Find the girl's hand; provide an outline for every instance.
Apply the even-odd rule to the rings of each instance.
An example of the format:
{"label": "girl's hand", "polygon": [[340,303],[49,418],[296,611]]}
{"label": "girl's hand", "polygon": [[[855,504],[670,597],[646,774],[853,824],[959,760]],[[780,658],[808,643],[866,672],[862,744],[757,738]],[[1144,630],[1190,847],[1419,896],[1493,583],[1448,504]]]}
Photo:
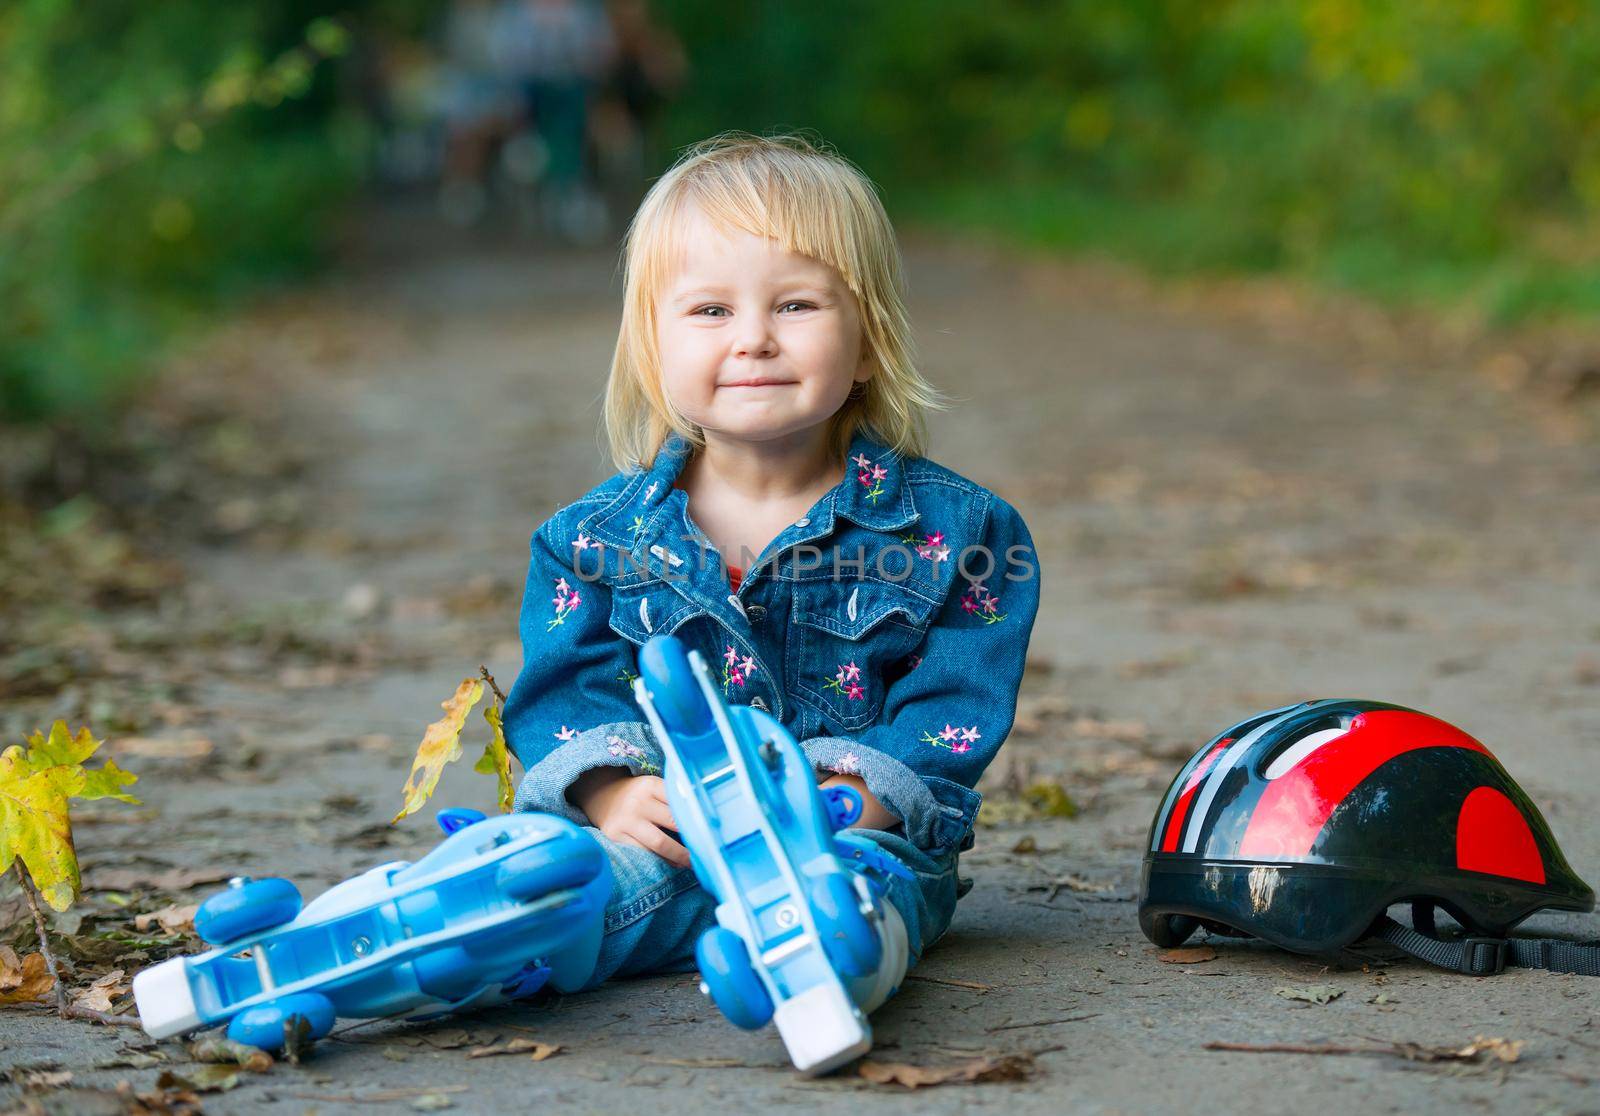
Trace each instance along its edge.
{"label": "girl's hand", "polygon": [[614,841],[640,846],[655,853],[676,866],[689,867],[690,859],[686,849],[676,837],[676,826],[667,801],[664,780],[658,776],[634,775],[621,767],[602,767],[585,772],[569,788],[567,796],[590,820],[593,825]]}

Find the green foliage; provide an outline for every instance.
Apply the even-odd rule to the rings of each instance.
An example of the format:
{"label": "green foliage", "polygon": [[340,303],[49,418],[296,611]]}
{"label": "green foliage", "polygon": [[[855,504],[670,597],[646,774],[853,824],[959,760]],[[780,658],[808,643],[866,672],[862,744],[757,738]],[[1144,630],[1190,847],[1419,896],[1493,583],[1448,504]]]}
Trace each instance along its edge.
{"label": "green foliage", "polygon": [[318,255],[322,223],[355,177],[319,60],[345,49],[345,31],[306,0],[285,3],[173,0],[157,5],[72,5],[59,0],[19,0],[0,9],[0,416],[35,418],[83,412],[114,397],[156,345],[220,300],[252,285],[302,272]]}
{"label": "green foliage", "polygon": [[1389,297],[1470,299],[1492,314],[1510,318],[1547,309],[1600,310],[1600,7],[1583,0],[1148,0],[1134,3],[917,0],[750,7],[748,17],[729,22],[711,0],[668,0],[663,6],[689,45],[696,78],[673,123],[678,143],[724,128],[814,127],[884,184],[891,200],[912,214],[997,229],[1026,241],[1109,248],[1162,268],[1284,269]]}

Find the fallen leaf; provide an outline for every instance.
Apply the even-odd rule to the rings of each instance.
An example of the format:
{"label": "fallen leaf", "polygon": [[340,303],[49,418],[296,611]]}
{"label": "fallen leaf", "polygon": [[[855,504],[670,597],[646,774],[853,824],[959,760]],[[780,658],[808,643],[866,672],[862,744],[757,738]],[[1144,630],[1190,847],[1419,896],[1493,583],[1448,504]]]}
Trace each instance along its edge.
{"label": "fallen leaf", "polygon": [[1024,797],[1037,813],[1046,817],[1072,818],[1078,814],[1080,808],[1063,786],[1058,781],[1040,780],[1029,786],[1024,793]]}
{"label": "fallen leaf", "polygon": [[143,1069],[152,1067],[161,1063],[166,1060],[163,1054],[135,1051],[127,1051],[107,1060],[95,1063],[91,1068],[100,1069],[120,1068]]}
{"label": "fallen leaf", "polygon": [[271,1054],[257,1047],[232,1041],[220,1035],[196,1040],[187,1044],[187,1052],[196,1062],[232,1065],[257,1073],[267,1072],[273,1065],[274,1060]]}
{"label": "fallen leaf", "polygon": [[304,1015],[294,1014],[284,1021],[283,1026],[285,1041],[283,1048],[283,1056],[292,1065],[298,1066],[311,1052],[314,1046],[310,1022]]}
{"label": "fallen leaf", "polygon": [[43,998],[54,988],[55,980],[51,975],[45,957],[40,953],[31,953],[21,957],[11,946],[0,946],[0,1004],[33,1002]]}
{"label": "fallen leaf", "polygon": [[562,1049],[558,1044],[548,1044],[531,1039],[515,1038],[506,1041],[470,1049],[466,1055],[470,1058],[477,1058],[528,1053],[533,1061],[544,1061]]}
{"label": "fallen leaf", "polygon": [[1038,846],[1034,837],[1026,834],[1013,845],[1011,852],[1018,855],[1030,855],[1038,852]]}
{"label": "fallen leaf", "polygon": [[954,1083],[978,1083],[1020,1081],[1030,1077],[1035,1067],[1033,1056],[1018,1053],[978,1058],[951,1065],[930,1067],[865,1060],[858,1064],[858,1075],[874,1084],[897,1085],[910,1089]]}
{"label": "fallen leaf", "polygon": [[225,1092],[234,1089],[239,1083],[243,1070],[237,1066],[213,1065],[202,1065],[182,1075],[170,1070],[163,1071],[157,1080],[157,1089],[177,1089],[198,1093]]}
{"label": "fallen leaf", "polygon": [[132,989],[122,969],[116,969],[95,980],[90,986],[77,992],[72,998],[72,1006],[103,1013],[110,1013],[115,999],[128,993]]}
{"label": "fallen leaf", "polygon": [[412,1099],[410,1105],[411,1109],[422,1111],[436,1111],[452,1108],[455,1104],[448,1096],[438,1093],[427,1093]]}
{"label": "fallen leaf", "polygon": [[422,1033],[414,1037],[418,1042],[439,1049],[452,1049],[474,1045],[488,1045],[498,1038],[498,1034],[491,1034],[486,1038],[476,1036],[463,1029],[453,1028]]}
{"label": "fallen leaf", "polygon": [[99,891],[136,891],[149,888],[167,892],[184,892],[202,884],[220,882],[235,874],[225,869],[211,868],[174,868],[164,871],[133,868],[118,869],[91,869],[84,881],[84,890]]}
{"label": "fallen leaf", "polygon": [[44,900],[57,911],[65,911],[80,892],[80,877],[68,813],[69,799],[113,798],[137,805],[138,800],[121,789],[135,782],[137,777],[118,768],[110,758],[98,769],[85,768],[84,763],[101,745],[85,726],[74,737],[63,720],[55,721],[48,736],[36,731],[24,745],[14,745],[0,752],[0,875],[10,869],[13,862],[20,858]]}
{"label": "fallen leaf", "polygon": [[136,931],[147,932],[156,926],[170,935],[192,930],[194,917],[198,910],[198,904],[173,904],[156,911],[137,915],[134,920]]}
{"label": "fallen leaf", "polygon": [[1216,959],[1217,955],[1216,950],[1209,946],[1196,946],[1192,947],[1163,950],[1158,955],[1159,961],[1166,964],[1196,964],[1208,962]]}
{"label": "fallen leaf", "polygon": [[443,718],[429,725],[415,755],[403,792],[403,806],[392,820],[397,822],[419,809],[428,801],[436,787],[444,767],[461,756],[460,736],[467,716],[484,694],[484,684],[480,680],[468,678],[462,681],[454,694],[440,705],[446,713]]}
{"label": "fallen leaf", "polygon": [[161,759],[198,759],[210,755],[214,749],[213,741],[200,737],[163,738],[159,737],[124,737],[111,741],[110,748],[114,754]]}
{"label": "fallen leaf", "polygon": [[1524,1041],[1478,1035],[1472,1042],[1460,1047],[1446,1046],[1426,1046],[1419,1044],[1404,1042],[1394,1044],[1396,1052],[1408,1060],[1426,1062],[1454,1061],[1467,1062],[1479,1062],[1486,1056],[1505,1063],[1518,1062]]}
{"label": "fallen leaf", "polygon": [[1344,995],[1344,990],[1330,985],[1320,984],[1300,988],[1281,986],[1274,989],[1274,994],[1286,999],[1317,1004],[1326,1004]]}
{"label": "fallen leaf", "polygon": [[26,1089],[39,1091],[60,1088],[70,1083],[73,1079],[72,1071],[42,1070],[25,1073],[22,1082]]}

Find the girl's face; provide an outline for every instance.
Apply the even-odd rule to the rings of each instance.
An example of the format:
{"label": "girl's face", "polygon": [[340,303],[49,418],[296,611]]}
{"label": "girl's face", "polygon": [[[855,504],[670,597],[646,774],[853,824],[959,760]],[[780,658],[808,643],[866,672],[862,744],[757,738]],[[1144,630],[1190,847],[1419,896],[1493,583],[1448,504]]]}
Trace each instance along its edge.
{"label": "girl's face", "polygon": [[712,436],[747,442],[763,442],[786,438],[822,425],[842,408],[854,382],[865,382],[871,375],[856,299],[837,271],[817,260],[782,250],[775,242],[741,231],[723,232],[694,207],[685,213],[684,250],[675,272],[656,297],[656,337],[665,392],[678,410]]}

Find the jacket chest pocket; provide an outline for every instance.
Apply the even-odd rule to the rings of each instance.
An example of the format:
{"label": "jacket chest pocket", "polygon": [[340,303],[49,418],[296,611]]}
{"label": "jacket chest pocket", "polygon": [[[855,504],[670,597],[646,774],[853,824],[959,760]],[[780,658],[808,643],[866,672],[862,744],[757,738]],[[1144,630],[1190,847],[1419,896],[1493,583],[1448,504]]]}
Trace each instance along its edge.
{"label": "jacket chest pocket", "polygon": [[626,587],[613,587],[609,623],[612,630],[636,645],[642,645],[655,635],[671,634],[694,617],[705,615],[703,610],[660,580]]}
{"label": "jacket chest pocket", "polygon": [[826,728],[841,732],[859,732],[875,723],[883,709],[888,671],[921,645],[934,607],[931,602],[903,590],[879,585],[832,582],[824,586],[807,586],[819,592],[797,591],[791,621],[787,669],[791,693],[822,716]]}

